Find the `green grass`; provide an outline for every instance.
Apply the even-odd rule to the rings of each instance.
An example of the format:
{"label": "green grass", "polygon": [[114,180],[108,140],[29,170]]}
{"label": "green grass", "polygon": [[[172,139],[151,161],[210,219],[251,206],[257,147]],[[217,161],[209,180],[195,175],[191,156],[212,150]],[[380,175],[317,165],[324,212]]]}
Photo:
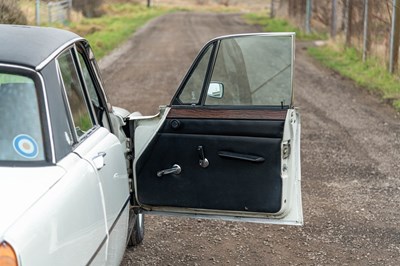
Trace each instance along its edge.
{"label": "green grass", "polygon": [[319,40],[328,38],[326,34],[316,33],[307,34],[299,28],[294,26],[285,19],[277,18],[269,18],[266,14],[262,13],[249,13],[244,15],[244,19],[250,24],[258,25],[262,26],[263,31],[268,32],[296,32],[296,38],[300,40]]}
{"label": "green grass", "polygon": [[345,48],[335,49],[332,47],[324,46],[322,47],[313,47],[308,50],[311,55],[323,64],[328,67],[335,70],[343,76],[347,77],[355,81],[358,85],[366,88],[381,95],[384,100],[390,102],[398,110],[400,110],[400,94],[399,77],[389,74],[385,66],[376,59],[372,58],[369,59],[363,64],[361,55],[355,48]]}
{"label": "green grass", "polygon": [[99,18],[84,19],[78,23],[72,23],[66,28],[86,38],[90,43],[97,59],[101,58],[110,52],[126,40],[140,27],[153,18],[172,11],[172,10],[166,8],[158,7],[147,8],[146,6],[142,5],[126,4],[112,4],[106,6],[106,14]]}
{"label": "green grass", "polygon": [[[91,45],[97,59],[102,58],[125,41],[139,28],[153,18],[170,12],[181,11],[194,11],[198,9],[187,7],[176,7],[154,6],[152,8],[148,8],[144,5],[128,3],[117,3],[105,5],[106,14],[99,18],[86,18],[76,23],[71,23],[67,26],[61,25],[51,25],[67,29],[74,32],[87,39]],[[199,8],[200,11],[207,12],[214,12],[218,13],[225,12],[238,12],[236,8],[222,7],[215,7]]]}

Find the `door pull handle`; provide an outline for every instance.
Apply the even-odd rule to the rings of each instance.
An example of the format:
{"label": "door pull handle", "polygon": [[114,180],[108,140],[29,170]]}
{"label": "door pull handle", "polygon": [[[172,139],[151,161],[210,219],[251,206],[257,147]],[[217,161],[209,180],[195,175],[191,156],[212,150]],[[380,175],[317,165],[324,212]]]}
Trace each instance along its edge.
{"label": "door pull handle", "polygon": [[219,151],[218,154],[220,157],[225,158],[234,159],[252,162],[257,163],[262,163],[266,160],[263,157],[259,156],[252,155],[246,154],[237,153],[225,151]]}
{"label": "door pull handle", "polygon": [[97,170],[99,170],[105,166],[105,162],[104,158],[106,155],[106,153],[104,152],[99,152],[96,156],[92,158],[92,160]]}
{"label": "door pull handle", "polygon": [[174,164],[172,167],[172,168],[162,170],[157,172],[157,176],[160,177],[164,176],[162,175],[176,174],[180,174],[181,172],[181,168],[178,164]]}

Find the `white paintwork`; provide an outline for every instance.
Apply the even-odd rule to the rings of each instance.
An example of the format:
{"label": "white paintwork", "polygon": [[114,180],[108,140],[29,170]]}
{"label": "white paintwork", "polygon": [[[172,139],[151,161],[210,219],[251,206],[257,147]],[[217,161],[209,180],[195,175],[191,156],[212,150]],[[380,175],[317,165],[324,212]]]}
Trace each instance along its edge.
{"label": "white paintwork", "polygon": [[113,230],[111,232],[109,236],[110,237],[109,242],[107,260],[107,265],[120,265],[122,259],[125,252],[127,235],[128,234],[129,212],[129,203],[126,208],[125,208]]}
{"label": "white paintwork", "polygon": [[300,146],[301,120],[299,112],[294,109],[289,109],[285,121],[283,138],[282,143],[290,142],[290,156],[286,159],[282,159],[281,165],[282,187],[283,188],[282,195],[282,208],[278,215],[284,216],[286,221],[290,221],[290,224],[299,225],[303,225],[303,217],[301,191],[301,169]]}
{"label": "white paintwork", "polygon": [[[6,219],[0,219],[0,240],[4,240],[11,244],[18,254],[22,265],[86,265],[92,257],[91,265],[118,265],[122,259],[125,249],[128,226],[129,210],[129,196],[128,177],[125,163],[124,152],[118,138],[103,128],[98,128],[72,153],[61,161],[57,166],[30,168],[0,168],[6,178],[0,187],[1,210],[8,214]],[[91,159],[101,151],[107,153],[104,158],[105,164],[98,172]]]}
{"label": "white paintwork", "polygon": [[0,167],[1,174],[0,193],[0,209],[2,212],[0,220],[0,243],[4,234],[10,226],[37,201],[65,174],[64,169],[58,166],[52,166],[50,167],[37,167],[27,168],[5,167]]}
{"label": "white paintwork", "polygon": [[[125,133],[124,133],[122,128],[125,124],[124,118],[129,115],[128,111],[122,108],[114,107],[112,107],[112,111],[110,114],[109,112],[111,124],[113,131],[114,134],[116,135],[120,142],[123,147],[127,147],[126,143],[127,141]],[[127,167],[129,163],[130,162],[127,162]]]}
{"label": "white paintwork", "polygon": [[[135,115],[135,113],[128,117],[129,121],[134,121],[135,133],[134,145],[135,149],[135,156],[136,160],[134,160],[134,164],[133,168],[135,169],[137,159],[144,151],[147,146],[154,137],[165,120],[171,108],[164,106],[160,106],[160,111],[157,115],[151,116],[139,116]],[[136,177],[135,179],[135,188],[136,186]]]}
{"label": "white paintwork", "polygon": [[[106,229],[99,179],[89,163],[74,154],[70,154],[58,164],[59,168],[68,169],[67,173],[61,178],[15,222],[3,233],[3,239],[12,245],[20,259],[22,266],[37,265],[86,265],[88,261],[95,253],[106,236]],[[98,265],[103,265],[106,260],[105,250],[98,253]],[[30,189],[29,184],[20,183],[20,187]],[[38,173],[43,173],[43,168],[38,168]],[[26,175],[28,172],[22,170]]]}
{"label": "white paintwork", "polygon": [[[93,169],[96,169],[101,186],[102,196],[104,200],[106,219],[107,232],[111,235],[115,234],[120,235],[122,231],[125,237],[110,237],[107,242],[108,249],[107,254],[113,258],[117,255],[111,253],[120,250],[124,250],[126,242],[127,230],[127,223],[129,204],[127,204],[129,197],[129,184],[127,170],[125,162],[124,151],[120,142],[116,136],[110,133],[107,129],[100,127],[93,134],[74,150],[74,152],[91,164]],[[105,153],[104,157],[104,166],[98,171],[93,159],[101,153]],[[122,259],[123,252],[116,257]],[[117,224],[117,218],[124,220]],[[123,210],[123,216],[118,217]]]}

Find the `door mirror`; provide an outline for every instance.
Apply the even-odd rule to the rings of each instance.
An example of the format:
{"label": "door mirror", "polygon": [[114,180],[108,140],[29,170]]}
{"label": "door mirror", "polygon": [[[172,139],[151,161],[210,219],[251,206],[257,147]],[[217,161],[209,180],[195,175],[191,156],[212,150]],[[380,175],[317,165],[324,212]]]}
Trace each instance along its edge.
{"label": "door mirror", "polygon": [[220,99],[223,97],[224,93],[224,87],[222,83],[215,82],[211,82],[208,89],[207,95],[210,97]]}

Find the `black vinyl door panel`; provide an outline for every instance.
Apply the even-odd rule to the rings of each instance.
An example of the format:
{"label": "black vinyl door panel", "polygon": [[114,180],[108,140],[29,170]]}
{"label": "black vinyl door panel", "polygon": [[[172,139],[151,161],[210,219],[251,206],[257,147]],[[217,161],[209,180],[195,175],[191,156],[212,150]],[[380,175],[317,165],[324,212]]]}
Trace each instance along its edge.
{"label": "black vinyl door panel", "polygon": [[[232,118],[231,119],[209,118],[204,119],[192,118],[168,117],[152,142],[147,148],[142,155],[136,165],[136,181],[139,204],[147,206],[162,206],[220,210],[277,213],[281,209],[282,191],[281,166],[281,144],[283,133],[284,119],[256,119],[252,120]],[[168,174],[160,177],[156,174],[162,170],[170,168],[177,163],[181,168],[181,174]],[[208,161],[208,167],[202,167],[199,162],[202,158],[202,153]]]}

